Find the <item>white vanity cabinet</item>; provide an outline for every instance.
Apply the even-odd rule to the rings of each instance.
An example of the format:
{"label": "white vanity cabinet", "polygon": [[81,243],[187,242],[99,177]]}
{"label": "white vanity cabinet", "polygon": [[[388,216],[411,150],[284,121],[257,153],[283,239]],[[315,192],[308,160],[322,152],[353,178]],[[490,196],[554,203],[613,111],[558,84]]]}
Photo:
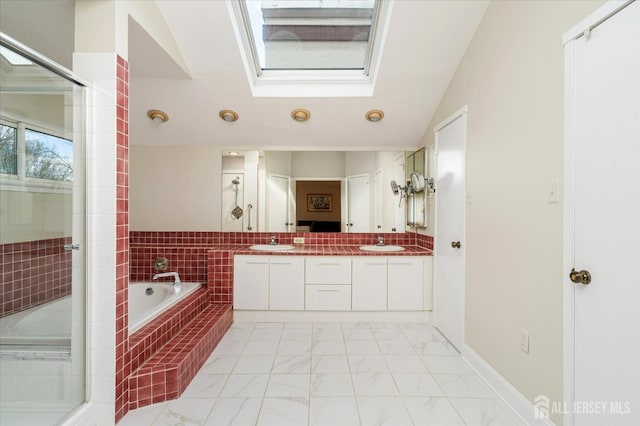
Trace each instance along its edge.
{"label": "white vanity cabinet", "polygon": [[388,257],[388,300],[387,309],[391,311],[418,311],[424,309],[424,289],[425,285],[424,274],[425,257],[409,256]]}
{"label": "white vanity cabinet", "polygon": [[387,310],[387,257],[377,256],[362,256],[353,258],[352,305],[352,310],[359,310],[372,311]]}
{"label": "white vanity cabinet", "polygon": [[234,284],[233,303],[234,309],[255,310],[265,310],[269,309],[269,257],[265,256],[256,256],[244,255],[242,256],[234,256]]}
{"label": "white vanity cabinet", "polygon": [[304,266],[304,258],[300,256],[264,256],[269,258],[269,308],[272,310],[304,310],[305,299]]}
{"label": "white vanity cabinet", "polygon": [[330,256],[315,256],[305,258],[305,310],[316,310],[339,311],[351,310],[351,283],[352,261],[350,257]]}

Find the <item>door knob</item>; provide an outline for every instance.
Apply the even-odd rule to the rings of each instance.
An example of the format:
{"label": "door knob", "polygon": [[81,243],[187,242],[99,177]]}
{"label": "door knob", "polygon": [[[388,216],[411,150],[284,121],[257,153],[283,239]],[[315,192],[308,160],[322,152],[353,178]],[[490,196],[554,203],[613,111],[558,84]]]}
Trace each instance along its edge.
{"label": "door knob", "polygon": [[459,241],[452,241],[451,243],[451,247],[453,248],[460,249],[461,247],[461,242]]}
{"label": "door knob", "polygon": [[584,285],[588,285],[591,281],[591,274],[586,270],[579,271],[575,271],[575,267],[574,269],[573,267],[570,273],[570,280],[574,283],[579,283]]}

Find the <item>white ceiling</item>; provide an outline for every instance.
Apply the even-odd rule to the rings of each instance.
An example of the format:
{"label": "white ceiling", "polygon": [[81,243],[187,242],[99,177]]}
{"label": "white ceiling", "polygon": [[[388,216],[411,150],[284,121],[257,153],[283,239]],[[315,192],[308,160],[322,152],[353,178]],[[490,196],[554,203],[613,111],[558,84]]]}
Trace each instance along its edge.
{"label": "white ceiling", "polygon": [[[162,145],[211,145],[234,148],[307,149],[410,149],[418,145],[430,120],[485,12],[489,1],[441,1],[398,0],[394,3],[373,97],[312,98],[298,97],[257,98],[252,95],[225,1],[209,0],[177,1],[163,0],[156,2],[173,35],[192,76],[187,76],[151,38],[134,22],[130,20],[129,59],[131,71],[130,94],[130,140],[131,144]],[[171,120],[158,126],[145,116],[148,109],[160,109],[169,114]],[[298,107],[311,110],[311,119],[304,123],[294,122],[290,117],[291,110]],[[241,117],[236,123],[226,123],[218,118],[218,110],[227,108],[237,111]],[[372,124],[364,119],[365,112],[375,107],[385,111],[385,119]]]}

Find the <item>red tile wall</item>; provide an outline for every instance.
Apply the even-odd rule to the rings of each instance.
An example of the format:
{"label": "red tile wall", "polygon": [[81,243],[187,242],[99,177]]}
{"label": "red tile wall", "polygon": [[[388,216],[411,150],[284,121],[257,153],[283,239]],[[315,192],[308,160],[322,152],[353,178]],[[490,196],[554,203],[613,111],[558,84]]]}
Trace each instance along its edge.
{"label": "red tile wall", "polygon": [[115,422],[119,421],[128,411],[128,377],[131,372],[131,359],[129,350],[128,327],[128,294],[129,272],[129,213],[128,199],[129,177],[129,113],[128,109],[129,81],[129,67],[128,62],[118,55],[116,59],[117,64],[116,73],[116,179],[116,326],[116,386],[115,393],[116,403]]}
{"label": "red tile wall", "polygon": [[71,294],[72,256],[70,251],[65,251],[63,245],[72,243],[70,237],[58,238],[0,245],[0,318]]}

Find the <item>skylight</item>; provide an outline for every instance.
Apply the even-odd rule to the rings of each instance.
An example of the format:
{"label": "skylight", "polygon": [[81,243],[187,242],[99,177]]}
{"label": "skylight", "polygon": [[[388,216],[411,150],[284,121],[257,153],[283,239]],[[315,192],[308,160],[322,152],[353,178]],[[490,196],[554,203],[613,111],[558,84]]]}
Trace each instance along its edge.
{"label": "skylight", "polygon": [[267,75],[270,71],[335,71],[340,70],[357,71],[362,75],[368,75],[372,57],[375,26],[378,19],[379,0],[241,0],[240,4],[245,28],[257,76]]}

